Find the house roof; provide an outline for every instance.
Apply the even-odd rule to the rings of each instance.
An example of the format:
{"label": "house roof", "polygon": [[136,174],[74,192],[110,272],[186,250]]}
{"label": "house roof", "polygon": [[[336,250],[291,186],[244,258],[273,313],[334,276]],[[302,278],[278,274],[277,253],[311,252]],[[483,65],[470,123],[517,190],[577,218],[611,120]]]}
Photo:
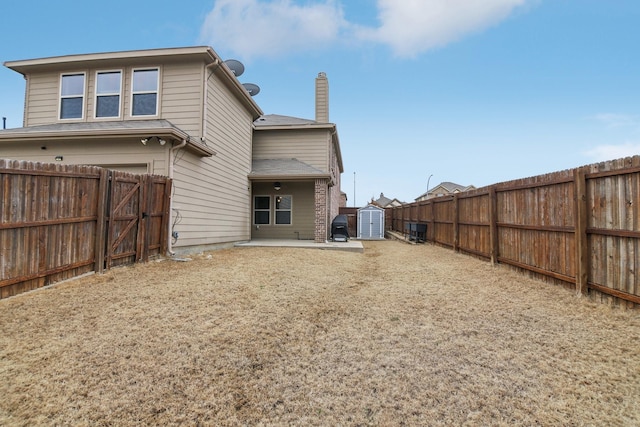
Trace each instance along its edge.
{"label": "house roof", "polygon": [[404,204],[396,198],[391,199],[387,197],[382,193],[381,193],[379,198],[376,200],[371,200],[370,204],[373,204],[377,206],[384,207],[399,205]]}
{"label": "house roof", "polygon": [[169,121],[163,119],[153,120],[109,121],[92,122],[60,123],[11,129],[0,130],[0,143],[30,140],[74,139],[123,138],[158,136],[175,139],[181,141],[187,141],[186,149],[202,156],[211,156],[216,153],[208,146],[195,140],[191,140],[188,134],[175,126]]}
{"label": "house roof", "polygon": [[67,69],[74,66],[86,66],[87,63],[91,63],[97,67],[111,66],[115,60],[133,65],[149,63],[149,61],[166,62],[184,60],[188,58],[202,60],[208,69],[212,70],[243,104],[252,115],[254,120],[263,114],[260,108],[245,88],[238,80],[235,75],[214,50],[208,46],[197,46],[193,47],[184,47],[125,51],[83,54],[70,55],[4,62],[4,66],[24,75],[37,71],[50,71]]}
{"label": "house roof", "polygon": [[451,182],[441,182],[441,183],[434,187],[434,189],[438,187],[441,187],[451,193],[451,192],[460,191],[460,192],[469,190],[475,187],[471,186],[465,186],[461,185]]}
{"label": "house roof", "polygon": [[446,193],[462,192],[472,190],[476,188],[473,185],[465,186],[451,182],[441,182],[441,183],[431,188],[431,189],[417,197],[415,200],[419,199],[435,192],[438,188],[442,188]]}
{"label": "house roof", "polygon": [[264,179],[290,179],[313,178],[330,178],[330,174],[298,160],[293,158],[288,159],[263,159],[253,160],[252,165],[252,170],[249,175],[249,179],[255,180]]}
{"label": "house roof", "polygon": [[289,116],[280,115],[272,114],[264,115],[258,118],[254,123],[256,127],[271,126],[304,126],[321,125],[321,127],[333,126],[333,124],[322,123],[312,120],[305,119]]}

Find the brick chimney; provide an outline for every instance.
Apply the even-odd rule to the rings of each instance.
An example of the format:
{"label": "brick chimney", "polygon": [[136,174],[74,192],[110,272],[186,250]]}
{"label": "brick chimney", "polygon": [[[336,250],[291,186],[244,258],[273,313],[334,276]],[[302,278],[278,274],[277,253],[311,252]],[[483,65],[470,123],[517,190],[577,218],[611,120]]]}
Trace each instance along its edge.
{"label": "brick chimney", "polygon": [[319,72],[316,81],[316,85],[315,100],[316,104],[315,111],[315,120],[320,123],[329,123],[329,97],[328,80],[325,72]]}

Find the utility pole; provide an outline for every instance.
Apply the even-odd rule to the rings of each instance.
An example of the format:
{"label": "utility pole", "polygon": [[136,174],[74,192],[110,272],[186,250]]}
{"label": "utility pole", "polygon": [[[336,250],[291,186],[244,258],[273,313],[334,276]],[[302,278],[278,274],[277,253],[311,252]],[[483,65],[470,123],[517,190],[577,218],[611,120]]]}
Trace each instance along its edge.
{"label": "utility pole", "polygon": [[356,173],[354,170],[354,174],[353,183],[354,187],[353,194],[354,194],[353,199],[353,207],[356,207]]}

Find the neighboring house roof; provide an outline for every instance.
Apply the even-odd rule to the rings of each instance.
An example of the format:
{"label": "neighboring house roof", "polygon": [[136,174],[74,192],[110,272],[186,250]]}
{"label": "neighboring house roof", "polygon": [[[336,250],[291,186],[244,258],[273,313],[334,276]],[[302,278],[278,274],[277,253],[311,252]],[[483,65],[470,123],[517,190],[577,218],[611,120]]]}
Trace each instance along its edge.
{"label": "neighboring house roof", "polygon": [[160,136],[187,142],[185,148],[203,156],[211,156],[215,154],[214,150],[199,141],[191,140],[188,134],[175,126],[167,120],[161,119],[151,120],[107,121],[93,122],[61,123],[11,129],[0,130],[0,144],[4,141],[54,139],[58,138],[67,140],[77,138],[89,139],[94,138],[121,138]]}
{"label": "neighboring house roof", "polygon": [[470,186],[465,186],[461,185],[451,182],[443,182],[438,185],[439,186],[433,187],[436,188],[441,187],[449,192],[449,193],[466,191],[474,188],[476,187]]}
{"label": "neighboring house roof", "polygon": [[293,159],[267,159],[253,160],[252,165],[252,170],[248,177],[251,179],[288,179],[311,178],[326,178],[331,176],[327,172],[323,171],[298,160]]}
{"label": "neighboring house roof", "polygon": [[451,182],[442,182],[435,186],[427,192],[422,194],[415,199],[416,200],[427,197],[429,195],[436,193],[451,194],[460,192],[469,191],[475,189],[476,187],[472,185],[466,186],[461,185]]}
{"label": "neighboring house roof", "polygon": [[403,203],[396,198],[391,199],[387,197],[382,193],[380,193],[380,197],[376,200],[372,199],[371,204],[374,204],[380,207],[384,207],[397,206],[401,205]]}
{"label": "neighboring house roof", "polygon": [[166,60],[174,61],[182,58],[201,59],[221,80],[243,104],[256,120],[263,112],[244,86],[240,83],[231,70],[210,46],[197,46],[195,47],[188,47],[153,49],[71,55],[4,62],[6,67],[25,75],[35,71],[68,69],[77,65],[86,68],[86,64],[92,62],[98,64],[110,63],[107,61],[123,61],[130,63],[142,59],[150,59],[162,62]]}

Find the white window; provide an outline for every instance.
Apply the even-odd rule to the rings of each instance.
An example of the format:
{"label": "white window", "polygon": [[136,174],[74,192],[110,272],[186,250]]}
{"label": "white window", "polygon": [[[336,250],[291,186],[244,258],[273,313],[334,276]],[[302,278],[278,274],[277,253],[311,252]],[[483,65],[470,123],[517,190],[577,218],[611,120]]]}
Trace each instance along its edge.
{"label": "white window", "polygon": [[76,73],[74,74],[65,74],[61,75],[60,94],[60,119],[83,119],[85,84],[85,73]]}
{"label": "white window", "polygon": [[95,113],[95,118],[112,117],[120,117],[120,105],[122,73],[121,71],[106,71],[96,73],[96,90]]}
{"label": "white window", "polygon": [[139,69],[133,70],[132,87],[132,99],[131,116],[152,116],[157,115],[158,107],[158,86],[159,68],[152,68],[150,69]]}
{"label": "white window", "polygon": [[275,225],[292,225],[292,196],[288,195],[282,196],[275,196]]}
{"label": "white window", "polygon": [[270,196],[254,196],[254,225],[270,225]]}

